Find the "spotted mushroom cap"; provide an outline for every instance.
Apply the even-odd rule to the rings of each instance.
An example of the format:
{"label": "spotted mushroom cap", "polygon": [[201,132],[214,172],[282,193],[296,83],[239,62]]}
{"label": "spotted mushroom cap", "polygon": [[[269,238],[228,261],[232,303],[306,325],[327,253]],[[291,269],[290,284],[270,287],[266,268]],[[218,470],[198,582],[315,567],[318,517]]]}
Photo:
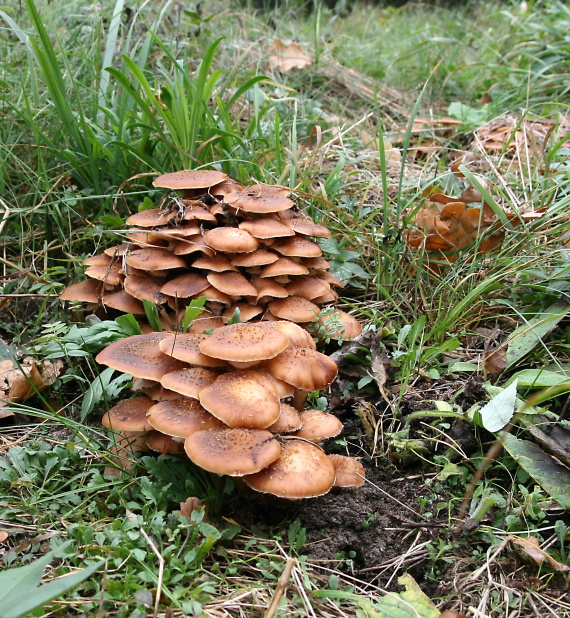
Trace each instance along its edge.
{"label": "spotted mushroom cap", "polygon": [[151,427],[167,435],[177,438],[185,438],[198,431],[206,430],[223,427],[223,423],[205,410],[196,399],[181,398],[157,403],[147,410],[148,422]]}
{"label": "spotted mushroom cap", "polygon": [[267,369],[276,377],[302,390],[311,391],[318,391],[323,389],[334,380],[338,372],[338,368],[335,362],[327,356],[314,350],[306,348],[294,348],[290,347],[276,357],[266,361]]}
{"label": "spotted mushroom cap", "polygon": [[136,397],[121,401],[106,412],[102,418],[102,423],[104,427],[123,432],[133,433],[144,433],[149,431],[153,428],[149,425],[146,413],[156,403],[147,397]]}
{"label": "spotted mushroom cap", "polygon": [[289,341],[287,337],[277,330],[269,331],[252,324],[237,323],[220,328],[200,344],[200,351],[209,356],[233,362],[255,362],[272,358],[287,348]]}
{"label": "spotted mushroom cap", "polygon": [[359,487],[363,485],[365,481],[365,471],[363,465],[355,458],[334,454],[327,455],[334,466],[336,471],[335,487]]}
{"label": "spotted mushroom cap", "polygon": [[154,187],[176,190],[191,189],[203,189],[211,187],[227,179],[227,174],[216,170],[182,170],[164,174],[156,178],[152,183]]}
{"label": "spotted mushroom cap", "polygon": [[342,431],[343,427],[342,422],[334,415],[317,410],[305,410],[300,413],[302,423],[302,427],[295,433],[296,436],[317,443],[329,438],[336,436]]}

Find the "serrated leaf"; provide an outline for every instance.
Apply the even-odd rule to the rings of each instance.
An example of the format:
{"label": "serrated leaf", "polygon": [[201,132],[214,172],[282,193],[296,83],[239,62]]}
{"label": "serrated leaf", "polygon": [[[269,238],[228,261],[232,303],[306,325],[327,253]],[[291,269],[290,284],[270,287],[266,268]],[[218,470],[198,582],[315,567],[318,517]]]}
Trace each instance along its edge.
{"label": "serrated leaf", "polygon": [[516,380],[508,386],[490,400],[480,411],[483,426],[490,432],[497,432],[504,428],[512,418],[516,408],[517,382]]}
{"label": "serrated leaf", "polygon": [[570,508],[570,469],[546,453],[537,445],[527,441],[519,439],[509,433],[504,440],[504,447],[512,458],[554,499],[564,508]]}

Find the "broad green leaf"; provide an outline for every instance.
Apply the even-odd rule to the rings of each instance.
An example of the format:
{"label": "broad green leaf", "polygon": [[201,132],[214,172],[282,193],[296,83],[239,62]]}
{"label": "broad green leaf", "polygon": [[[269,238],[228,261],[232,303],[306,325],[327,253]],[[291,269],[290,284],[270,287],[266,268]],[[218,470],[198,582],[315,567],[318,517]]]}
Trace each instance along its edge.
{"label": "broad green leaf", "polygon": [[182,331],[186,332],[191,323],[204,311],[204,306],[207,299],[204,295],[200,297],[192,300],[186,308],[184,316],[182,322]]}
{"label": "broad green leaf", "polygon": [[124,333],[128,336],[140,335],[142,332],[140,325],[136,319],[133,314],[127,314],[119,316],[115,320],[115,321]]}
{"label": "broad green leaf", "polygon": [[508,384],[509,384],[516,380],[519,386],[534,388],[545,388],[559,385],[570,381],[570,375],[555,372],[543,369],[525,369],[515,374],[509,379]]}
{"label": "broad green leaf", "polygon": [[483,426],[490,432],[497,432],[504,428],[512,418],[515,412],[517,401],[517,382],[516,380],[492,398],[480,411]]}
{"label": "broad green leaf", "polygon": [[41,581],[45,568],[70,542],[59,547],[57,551],[51,551],[43,557],[28,565],[21,567],[3,570],[0,574],[0,617],[5,618],[18,618],[27,614],[51,601],[84,580],[101,567],[104,561],[99,562],[85,569],[55,580],[40,586]]}
{"label": "broad green leaf", "polygon": [[570,306],[562,301],[557,301],[546,310],[517,329],[507,338],[507,368],[511,367],[538,345],[557,325],[570,311]]}
{"label": "broad green leaf", "polygon": [[564,508],[570,508],[570,469],[543,451],[540,447],[533,443],[519,439],[510,434],[505,438],[504,447],[510,455],[544,490]]}
{"label": "broad green leaf", "polygon": [[404,592],[396,594],[386,594],[375,607],[379,609],[378,618],[438,618],[440,613],[430,599],[426,596],[412,577],[407,573],[398,578],[398,583],[406,588]]}

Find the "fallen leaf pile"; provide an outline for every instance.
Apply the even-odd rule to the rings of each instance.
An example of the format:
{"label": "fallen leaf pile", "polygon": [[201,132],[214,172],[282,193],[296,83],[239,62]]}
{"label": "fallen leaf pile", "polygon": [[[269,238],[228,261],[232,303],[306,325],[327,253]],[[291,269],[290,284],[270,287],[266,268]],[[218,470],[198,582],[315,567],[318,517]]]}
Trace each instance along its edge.
{"label": "fallen leaf pile", "polygon": [[133,375],[133,389],[144,395],[122,401],[104,415],[103,425],[119,432],[116,438],[118,454],[128,462],[128,450],[153,450],[172,453],[185,453],[195,464],[212,473],[242,478],[246,485],[257,491],[293,499],[322,495],[335,486],[349,487],[363,485],[364,468],[357,460],[337,455],[327,456],[317,443],[341,433],[342,424],[335,416],[316,410],[303,410],[308,392],[320,391],[334,381],[338,370],[333,360],[317,351],[311,336],[298,325],[283,321],[256,324],[234,324],[222,327],[209,335],[181,333],[153,333],[126,338],[113,343],[97,355],[97,361],[114,369]]}
{"label": "fallen leaf pile", "polygon": [[[145,316],[144,300],[159,306],[167,329],[176,329],[192,299],[206,297],[205,311],[193,325],[194,333],[222,326],[239,311],[239,320],[287,320],[308,325],[320,315],[322,305],[336,301],[342,282],[329,272],[331,264],[322,257],[322,251],[312,237],[329,238],[332,232],[300,211],[284,186],[260,184],[243,187],[217,170],[184,171],[162,175],[153,182],[156,187],[182,191],[182,196],[171,199],[164,208],[150,208],[130,216],[125,222],[132,227],[124,232],[125,242],[84,260],[86,279],[67,288],[60,296],[61,300],[84,302],[92,309],[100,305],[123,312]],[[333,337],[348,339],[360,334],[360,324],[348,314],[338,312],[342,326]]]}

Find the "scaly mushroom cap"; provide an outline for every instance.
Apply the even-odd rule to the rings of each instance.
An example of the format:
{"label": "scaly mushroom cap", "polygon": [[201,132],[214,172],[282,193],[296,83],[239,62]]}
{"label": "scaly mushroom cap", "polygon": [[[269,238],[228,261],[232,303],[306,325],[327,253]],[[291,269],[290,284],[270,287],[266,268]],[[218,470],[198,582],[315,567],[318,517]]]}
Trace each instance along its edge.
{"label": "scaly mushroom cap", "polygon": [[103,290],[104,284],[98,280],[92,279],[87,279],[71,285],[64,289],[64,290],[59,297],[61,301],[73,301],[91,303],[95,304],[100,302],[101,297]]}
{"label": "scaly mushroom cap", "polygon": [[261,183],[256,183],[256,184],[243,187],[240,190],[243,194],[253,198],[266,197],[288,197],[291,192],[290,188],[280,185],[272,185]]}
{"label": "scaly mushroom cap", "polygon": [[363,485],[365,481],[365,472],[364,468],[360,462],[354,458],[335,454],[327,455],[334,466],[336,471],[335,487],[359,487]]}
{"label": "scaly mushroom cap", "polygon": [[148,422],[146,414],[148,410],[154,405],[154,401],[146,397],[137,397],[121,401],[106,412],[102,418],[102,423],[104,427],[117,431],[126,432],[130,434],[137,433],[146,433],[152,429]]}
{"label": "scaly mushroom cap", "polygon": [[141,335],[136,335],[119,340],[111,344],[99,353],[95,361],[119,371],[150,380],[159,381],[164,374],[177,370],[185,365],[181,362],[162,353],[159,346],[160,341],[169,335],[165,333],[152,333]]}
{"label": "scaly mushroom cap", "polygon": [[104,250],[104,254],[109,256],[115,258],[121,257],[133,249],[133,245],[130,243],[121,243],[121,244],[108,248]]}
{"label": "scaly mushroom cap", "polygon": [[204,237],[208,246],[218,251],[229,253],[246,253],[254,251],[259,245],[259,241],[248,232],[242,229],[229,227],[218,227],[204,232]]}
{"label": "scaly mushroom cap", "polygon": [[121,284],[124,278],[124,276],[121,271],[121,265],[118,261],[107,266],[89,266],[85,271],[85,275],[90,278],[95,279],[111,286],[116,286]]}
{"label": "scaly mushroom cap", "polygon": [[269,308],[272,314],[284,320],[288,320],[299,323],[309,322],[315,318],[320,314],[321,310],[318,306],[305,298],[298,296],[290,296],[282,299],[277,299],[269,303]]}
{"label": "scaly mushroom cap", "polygon": [[297,431],[302,428],[303,422],[299,413],[293,406],[281,403],[281,405],[279,418],[271,425],[267,429],[273,433],[279,433],[279,434]]}
{"label": "scaly mushroom cap", "polygon": [[206,241],[202,233],[198,234],[192,235],[182,239],[177,243],[174,249],[174,254],[178,256],[185,255],[189,255],[193,253],[202,253],[208,256],[214,256],[215,251],[207,245]]}
{"label": "scaly mushroom cap", "polygon": [[263,470],[278,458],[281,452],[281,446],[270,431],[240,428],[218,429],[196,432],[186,439],[184,447],[187,455],[195,464],[210,472],[222,475],[241,476]]}
{"label": "scaly mushroom cap", "polygon": [[173,269],[186,267],[186,262],[182,258],[172,254],[169,250],[159,247],[150,247],[148,248],[138,249],[129,253],[125,259],[126,263],[134,268],[146,271],[156,271]]}
{"label": "scaly mushroom cap", "polygon": [[165,434],[177,438],[185,438],[198,431],[224,427],[222,422],[209,413],[194,399],[184,398],[160,402],[149,408],[147,413],[149,426]]}
{"label": "scaly mushroom cap", "polygon": [[83,260],[83,265],[88,266],[102,267],[106,267],[110,265],[113,261],[113,257],[105,253],[99,254],[91,256]]}
{"label": "scaly mushroom cap", "polygon": [[335,478],[335,468],[324,452],[318,446],[299,440],[288,440],[282,445],[280,457],[268,467],[255,474],[244,477],[244,482],[254,490],[290,499],[297,499],[318,496],[327,493],[333,485]]}
{"label": "scaly mushroom cap", "polygon": [[302,427],[294,434],[298,437],[303,438],[312,442],[320,442],[328,438],[336,436],[341,432],[343,427],[341,421],[333,415],[317,410],[305,410],[300,413],[302,423]]}
{"label": "scaly mushroom cap", "polygon": [[280,404],[277,390],[269,380],[256,371],[247,370],[227,373],[219,376],[212,385],[200,391],[200,402],[203,407],[230,427],[242,427],[254,429],[263,429],[274,423],[278,419],[280,412]]}
{"label": "scaly mushroom cap", "polygon": [[309,391],[318,391],[323,389],[335,379],[338,369],[336,363],[327,356],[311,349],[301,348],[288,348],[276,357],[266,361],[267,368],[274,376],[302,390]]}
{"label": "scaly mushroom cap", "polygon": [[253,286],[257,291],[256,301],[259,305],[263,298],[266,302],[278,298],[286,298],[289,294],[285,288],[269,278],[256,278],[251,281]]}
{"label": "scaly mushroom cap", "polygon": [[327,228],[321,225],[314,223],[310,217],[302,215],[302,216],[288,218],[284,223],[291,228],[295,233],[309,236],[313,236],[323,238],[329,238],[332,236],[332,232]]}
{"label": "scaly mushroom cap", "polygon": [[193,365],[204,367],[223,367],[226,363],[222,360],[207,356],[201,352],[199,347],[200,343],[207,339],[208,335],[188,333],[176,333],[164,338],[159,345],[162,352],[167,355]]}
{"label": "scaly mushroom cap", "polygon": [[222,182],[227,179],[227,174],[216,170],[183,170],[164,174],[156,178],[152,183],[154,187],[176,190],[191,189],[205,189]]}
{"label": "scaly mushroom cap", "polygon": [[205,277],[192,273],[188,273],[177,277],[162,286],[161,289],[162,294],[176,298],[190,298],[200,293],[211,285]]}
{"label": "scaly mushroom cap", "polygon": [[217,221],[215,216],[211,214],[201,201],[187,200],[182,199],[181,201],[184,206],[184,212],[183,219],[190,221],[208,221],[214,223]]}
{"label": "scaly mushroom cap", "polygon": [[167,373],[161,377],[160,382],[163,387],[191,398],[198,399],[201,391],[212,384],[218,378],[219,373],[210,369],[199,367],[190,367]]}
{"label": "scaly mushroom cap", "polygon": [[262,367],[256,367],[255,371],[259,373],[269,380],[273,385],[276,389],[279,399],[284,399],[293,396],[296,389],[291,385],[277,378],[264,368]]}
{"label": "scaly mushroom cap", "polygon": [[126,219],[126,224],[139,227],[152,227],[165,225],[177,215],[176,211],[170,211],[157,208],[152,208],[133,214]]}
{"label": "scaly mushroom cap", "polygon": [[252,324],[243,324],[237,323],[220,328],[200,344],[200,351],[208,356],[232,362],[256,362],[272,358],[287,348],[289,341],[286,336],[277,330],[269,331]]}

